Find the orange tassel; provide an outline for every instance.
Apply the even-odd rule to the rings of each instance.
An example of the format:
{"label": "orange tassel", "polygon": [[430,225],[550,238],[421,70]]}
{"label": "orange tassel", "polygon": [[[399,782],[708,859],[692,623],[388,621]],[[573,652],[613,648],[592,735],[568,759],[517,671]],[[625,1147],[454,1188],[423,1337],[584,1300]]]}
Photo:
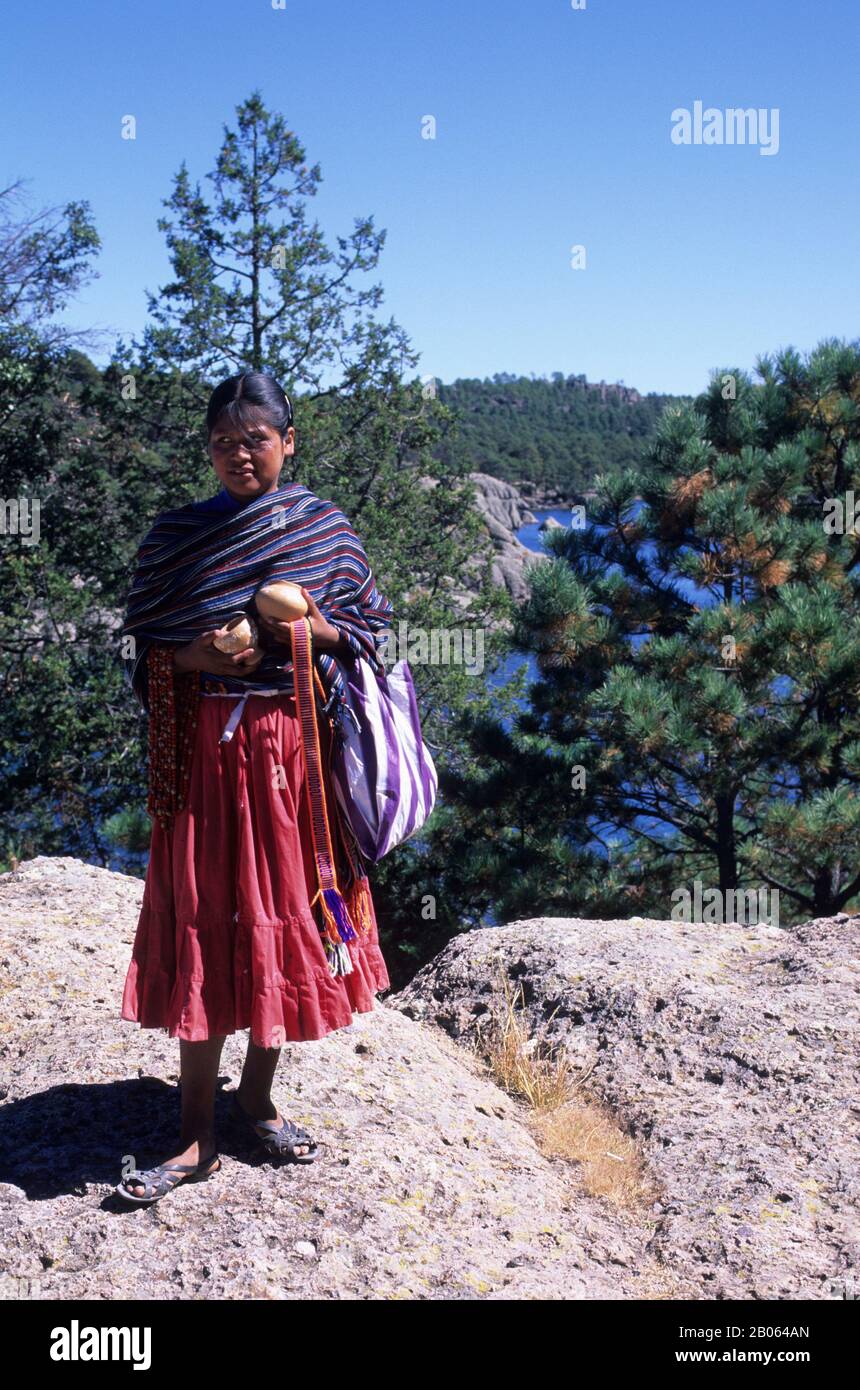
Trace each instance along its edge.
{"label": "orange tassel", "polygon": [[323,932],[334,945],[339,945],[342,939],[339,932],[336,918],[325,898],[322,888],[320,888],[311,900],[310,904],[312,908],[318,901],[323,919]]}
{"label": "orange tassel", "polygon": [[371,932],[373,925],[373,920],[371,915],[369,885],[366,877],[357,877],[348,893],[349,916],[361,935],[367,935]]}

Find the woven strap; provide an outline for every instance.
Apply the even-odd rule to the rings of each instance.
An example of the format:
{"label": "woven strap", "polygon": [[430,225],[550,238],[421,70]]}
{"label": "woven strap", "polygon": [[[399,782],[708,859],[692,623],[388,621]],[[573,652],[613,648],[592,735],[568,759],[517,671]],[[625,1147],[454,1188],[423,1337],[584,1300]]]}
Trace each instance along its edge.
{"label": "woven strap", "polygon": [[348,906],[338,887],[334,852],[322,768],[322,757],[314,696],[314,671],[310,620],[306,616],[291,623],[291,638],[293,657],[294,689],[300,733],[305,781],[308,792],[315,864],[319,886],[310,906],[319,901],[324,918],[323,939],[333,974],[352,973],[352,964],[345,943],[356,939],[357,935],[351,920]]}

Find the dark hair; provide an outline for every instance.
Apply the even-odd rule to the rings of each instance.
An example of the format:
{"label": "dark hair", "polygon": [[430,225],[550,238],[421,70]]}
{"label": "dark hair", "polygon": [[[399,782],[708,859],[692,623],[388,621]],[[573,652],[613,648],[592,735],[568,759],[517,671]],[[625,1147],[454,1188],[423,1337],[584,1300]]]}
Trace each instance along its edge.
{"label": "dark hair", "polygon": [[255,371],[245,371],[221,382],[212,393],[208,404],[206,416],[207,433],[211,433],[222,414],[226,414],[229,420],[244,430],[244,423],[254,409],[261,412],[267,420],[268,424],[284,438],[293,420],[293,411],[289,399],[276,379],[269,374]]}

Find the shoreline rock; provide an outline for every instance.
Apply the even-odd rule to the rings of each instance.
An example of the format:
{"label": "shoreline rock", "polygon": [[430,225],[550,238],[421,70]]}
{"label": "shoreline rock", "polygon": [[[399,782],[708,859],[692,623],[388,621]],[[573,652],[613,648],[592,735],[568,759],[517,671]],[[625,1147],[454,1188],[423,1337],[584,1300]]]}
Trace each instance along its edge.
{"label": "shoreline rock", "polygon": [[519,528],[537,520],[533,512],[526,504],[518,489],[513,485],[480,472],[473,472],[469,476],[475,487],[475,503],[493,540],[496,552],[491,571],[494,583],[505,587],[515,601],[519,603],[527,599],[530,589],[525,573],[526,565],[533,561],[541,562],[547,558],[544,554],[530,550],[514,534]]}

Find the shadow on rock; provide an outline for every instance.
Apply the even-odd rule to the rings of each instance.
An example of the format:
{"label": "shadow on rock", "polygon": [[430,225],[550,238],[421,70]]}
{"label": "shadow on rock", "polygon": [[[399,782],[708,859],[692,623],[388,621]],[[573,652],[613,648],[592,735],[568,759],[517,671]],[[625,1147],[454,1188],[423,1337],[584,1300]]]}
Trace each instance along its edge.
{"label": "shadow on rock", "polygon": [[[131,1159],[125,1169],[152,1167],[178,1149],[181,1119],[181,1089],[151,1076],[102,1084],[64,1084],[41,1091],[21,1100],[7,1102],[0,1112],[0,1183],[11,1184],[23,1191],[29,1200],[50,1200],[65,1194],[85,1195],[88,1185],[119,1182],[123,1174],[123,1160]],[[250,1128],[246,1133],[228,1110],[230,1094],[223,1089],[225,1078],[219,1078],[215,1115],[218,1151],[250,1162],[267,1158]],[[136,1204],[125,1205],[113,1192],[104,1202],[107,1207],[133,1209]]]}

